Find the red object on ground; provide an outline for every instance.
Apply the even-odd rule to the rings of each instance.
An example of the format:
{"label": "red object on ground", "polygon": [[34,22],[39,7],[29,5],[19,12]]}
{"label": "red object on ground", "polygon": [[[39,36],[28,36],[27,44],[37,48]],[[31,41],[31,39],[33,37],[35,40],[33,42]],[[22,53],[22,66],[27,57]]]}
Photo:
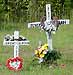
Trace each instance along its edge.
{"label": "red object on ground", "polygon": [[0,64],[1,67],[3,65],[1,64]]}
{"label": "red object on ground", "polygon": [[18,57],[14,58],[9,58],[6,63],[7,68],[11,69],[9,70],[13,70],[17,71],[22,69],[22,61],[23,63],[22,58]]}
{"label": "red object on ground", "polygon": [[65,68],[67,66],[65,64],[61,64],[61,68]]}

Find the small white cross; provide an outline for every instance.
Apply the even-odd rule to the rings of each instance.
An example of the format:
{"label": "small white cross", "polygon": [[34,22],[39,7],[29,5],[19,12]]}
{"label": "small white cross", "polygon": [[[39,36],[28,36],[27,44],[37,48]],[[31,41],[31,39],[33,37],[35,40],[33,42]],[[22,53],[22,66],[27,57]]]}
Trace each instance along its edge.
{"label": "small white cross", "polygon": [[[44,22],[47,22],[47,28],[51,29],[50,28],[52,27],[48,26],[48,25],[52,25],[50,24],[52,20],[51,19],[51,4],[46,4],[46,21]],[[52,34],[48,32],[46,32],[47,38],[48,46],[50,50],[53,50],[52,43]],[[31,22],[33,23],[28,23],[28,28],[38,26],[39,27],[40,26],[40,22]],[[62,19],[58,20],[59,23],[62,24],[69,24],[69,19]]]}
{"label": "small white cross", "polygon": [[9,45],[14,46],[14,58],[19,56],[19,46],[22,45],[29,45],[29,41],[27,39],[19,40],[20,35],[19,37],[19,31],[15,31],[13,37],[12,35],[12,39],[10,35],[9,37],[11,38],[8,40],[7,41],[8,37],[5,37],[3,43],[3,45]]}

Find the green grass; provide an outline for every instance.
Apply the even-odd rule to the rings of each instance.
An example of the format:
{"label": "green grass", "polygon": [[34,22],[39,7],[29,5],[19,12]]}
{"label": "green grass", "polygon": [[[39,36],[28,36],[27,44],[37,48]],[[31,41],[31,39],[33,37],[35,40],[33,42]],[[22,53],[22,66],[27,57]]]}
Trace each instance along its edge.
{"label": "green grass", "polygon": [[[53,47],[58,50],[62,53],[62,57],[61,60],[58,60],[58,66],[55,68],[48,68],[48,66],[42,66],[37,64],[33,66],[32,63],[33,56],[34,50],[38,45],[39,40],[40,40],[44,43],[48,42],[46,40],[46,35],[44,31],[41,31],[37,28],[28,29],[27,26],[22,26],[22,24],[20,28],[18,24],[18,28],[14,28],[10,30],[7,26],[6,28],[8,29],[4,30],[1,30],[0,33],[0,64],[3,64],[1,65],[0,66],[0,75],[73,75],[73,27],[71,23],[70,25],[68,25],[60,26],[59,30],[57,31],[55,35],[53,35]],[[23,69],[20,71],[16,72],[8,70],[6,66],[5,65],[8,58],[13,57],[13,47],[9,46],[3,46],[3,39],[6,33],[7,34],[13,34],[13,33],[15,29],[20,31],[20,34],[24,36],[30,40],[30,45],[28,46],[21,46],[20,49],[20,57],[24,58],[23,59]],[[61,64],[65,64],[66,65],[65,67],[61,67]],[[11,26],[10,28],[12,28]]]}

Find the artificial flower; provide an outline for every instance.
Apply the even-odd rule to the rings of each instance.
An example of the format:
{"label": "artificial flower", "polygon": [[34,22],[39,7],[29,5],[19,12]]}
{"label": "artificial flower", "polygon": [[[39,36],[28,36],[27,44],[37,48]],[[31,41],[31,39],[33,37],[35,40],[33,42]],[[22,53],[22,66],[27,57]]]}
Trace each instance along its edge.
{"label": "artificial flower", "polygon": [[44,56],[44,54],[40,54],[40,58],[43,58]]}
{"label": "artificial flower", "polygon": [[22,58],[18,57],[14,58],[9,58],[6,63],[6,66],[11,70],[21,70],[22,68],[22,61],[23,63]]}
{"label": "artificial flower", "polygon": [[35,54],[39,53],[37,52],[39,51],[35,50]]}
{"label": "artificial flower", "polygon": [[38,58],[43,58],[47,52],[48,50],[48,44],[45,44],[43,45],[39,48],[35,50],[35,56]]}

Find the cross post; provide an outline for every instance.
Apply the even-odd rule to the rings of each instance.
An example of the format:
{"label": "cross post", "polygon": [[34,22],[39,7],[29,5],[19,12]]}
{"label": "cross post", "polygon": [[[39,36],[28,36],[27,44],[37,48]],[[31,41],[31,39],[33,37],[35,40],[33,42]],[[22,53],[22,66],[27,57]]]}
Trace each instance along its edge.
{"label": "cross post", "polygon": [[[11,36],[8,36],[4,38],[4,42],[3,42],[3,45],[11,45],[11,46],[14,46],[14,58],[18,57],[19,56],[19,47],[20,45],[29,45],[29,41],[27,39],[24,38],[24,39],[22,38],[22,40],[19,39],[20,36],[19,36],[19,31],[15,31],[13,36],[12,36],[12,39],[8,39],[8,37],[11,37]],[[8,39],[8,40],[7,39]]]}
{"label": "cross post", "polygon": [[14,57],[7,60],[6,64],[7,68],[9,68],[11,70],[18,70],[22,69],[22,64],[23,66],[22,62],[22,58],[19,57],[19,46],[22,45],[29,45],[29,41],[24,37],[19,35],[19,31],[15,31],[13,35],[11,36],[8,34],[6,35],[4,39],[3,44],[4,45],[6,46],[7,45],[13,46],[14,48]]}
{"label": "cross post", "polygon": [[[53,50],[52,41],[52,35],[53,29],[55,32],[57,27],[54,26],[56,25],[51,24],[51,20],[52,22],[51,17],[51,4],[46,4],[46,21],[45,21],[47,25],[46,27],[48,30],[52,30],[50,31],[46,31],[47,39],[47,41],[49,49],[50,50],[52,51]],[[37,26],[40,27],[40,25],[41,27],[40,22],[31,22],[33,23],[28,23],[28,28]],[[69,24],[69,19],[62,19],[58,20],[59,24],[62,24],[60,25],[65,24]]]}

